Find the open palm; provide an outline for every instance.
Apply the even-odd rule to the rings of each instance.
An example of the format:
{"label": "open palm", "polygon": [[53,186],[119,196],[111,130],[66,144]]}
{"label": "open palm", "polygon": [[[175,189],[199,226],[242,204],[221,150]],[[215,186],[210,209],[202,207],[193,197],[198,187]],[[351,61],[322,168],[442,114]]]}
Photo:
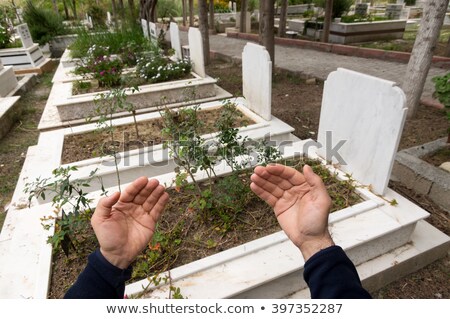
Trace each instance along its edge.
{"label": "open palm", "polygon": [[150,180],[146,177],[140,177],[132,183],[121,193],[115,193],[109,197],[102,198],[99,202],[92,218],[91,222],[100,245],[100,249],[103,255],[109,262],[118,267],[123,269],[127,268],[136,257],[145,247],[151,239],[154,233],[157,222],[169,198],[163,186],[155,179]]}
{"label": "open palm", "polygon": [[284,231],[294,244],[301,249],[305,259],[308,259],[313,251],[322,249],[333,244],[327,228],[328,224],[328,215],[331,204],[331,200],[322,181],[319,176],[313,173],[312,168],[305,164],[302,174],[293,168],[278,164],[265,167],[255,167],[254,174],[250,177],[252,182],[251,187],[252,191],[272,207],[280,225]]}

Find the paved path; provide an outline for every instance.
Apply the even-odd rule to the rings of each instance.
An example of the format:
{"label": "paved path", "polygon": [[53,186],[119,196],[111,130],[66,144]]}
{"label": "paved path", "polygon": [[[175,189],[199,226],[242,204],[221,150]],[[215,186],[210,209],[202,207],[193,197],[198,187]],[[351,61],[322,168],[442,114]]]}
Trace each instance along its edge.
{"label": "paved path", "polygon": [[[401,85],[403,83],[407,65],[403,63],[364,58],[339,55],[331,53],[299,48],[276,45],[275,52],[275,65],[280,68],[303,73],[310,76],[325,80],[329,73],[341,67],[393,81]],[[248,41],[246,40],[231,38],[221,35],[210,35],[210,49],[221,53],[231,57],[240,58],[244,47]],[[438,68],[432,67],[429,72],[422,97],[430,97],[433,91],[433,84],[430,79],[434,76],[445,74],[446,70]],[[187,44],[187,32],[180,32],[181,41],[183,45]]]}

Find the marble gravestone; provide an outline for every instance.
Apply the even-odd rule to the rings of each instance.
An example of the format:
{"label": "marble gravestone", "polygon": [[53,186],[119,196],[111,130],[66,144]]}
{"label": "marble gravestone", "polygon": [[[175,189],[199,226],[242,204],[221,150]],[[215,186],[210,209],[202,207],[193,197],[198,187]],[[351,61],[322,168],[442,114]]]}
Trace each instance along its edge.
{"label": "marble gravestone", "polygon": [[156,24],[152,22],[149,22],[149,26],[150,38],[151,40],[156,41],[158,40],[158,36]]}
{"label": "marble gravestone", "polygon": [[171,46],[174,51],[175,49],[175,57],[178,61],[182,59],[182,51],[180,38],[178,24],[171,21],[170,26],[170,32]]}
{"label": "marble gravestone", "polygon": [[269,53],[267,51],[263,46],[251,43],[247,43],[242,54],[242,67],[243,95],[248,103],[249,108],[264,119],[270,121],[272,116],[271,115],[272,80],[272,64]]}
{"label": "marble gravestone", "polygon": [[356,4],[355,5],[355,15],[361,16],[363,17],[367,16],[369,7],[369,4],[367,3],[358,3]]}
{"label": "marble gravestone", "polygon": [[189,55],[192,66],[193,71],[201,77],[203,78],[206,77],[206,73],[205,69],[203,49],[203,43],[202,36],[198,28],[190,27],[188,33],[189,51]]}
{"label": "marble gravestone", "polygon": [[319,144],[318,155],[339,165],[342,170],[352,175],[354,179],[365,185],[371,185],[373,191],[378,194],[385,194],[407,113],[405,93],[393,82],[389,81],[345,69],[340,68],[328,76],[324,88],[319,127],[318,140]]}
{"label": "marble gravestone", "polygon": [[143,19],[141,19],[141,25],[144,36],[144,37],[148,39],[149,37],[148,23],[147,20]]}
{"label": "marble gravestone", "polygon": [[34,45],[33,40],[30,33],[28,26],[25,22],[24,24],[23,24],[16,26],[16,30],[21,40],[23,47],[24,48],[28,48]]}
{"label": "marble gravestone", "polygon": [[401,18],[402,12],[405,5],[403,4],[387,4],[386,7],[385,16],[393,20],[397,20]]}

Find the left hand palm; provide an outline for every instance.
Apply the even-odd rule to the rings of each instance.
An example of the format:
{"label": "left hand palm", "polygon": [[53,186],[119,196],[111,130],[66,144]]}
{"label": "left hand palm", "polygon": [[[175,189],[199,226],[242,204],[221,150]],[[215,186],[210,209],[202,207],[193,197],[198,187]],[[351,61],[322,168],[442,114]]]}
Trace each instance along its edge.
{"label": "left hand palm", "polygon": [[103,255],[109,262],[118,267],[123,269],[127,267],[145,247],[149,242],[155,231],[156,224],[169,198],[162,185],[155,179],[149,180],[145,177],[141,177],[128,186],[122,193],[116,193],[100,200],[91,221],[93,227],[99,242],[101,251]]}

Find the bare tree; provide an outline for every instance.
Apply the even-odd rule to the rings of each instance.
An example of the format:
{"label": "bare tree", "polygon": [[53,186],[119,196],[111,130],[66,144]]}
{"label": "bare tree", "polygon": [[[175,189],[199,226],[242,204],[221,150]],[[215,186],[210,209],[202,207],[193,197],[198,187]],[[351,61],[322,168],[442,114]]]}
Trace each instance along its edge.
{"label": "bare tree", "polygon": [[182,11],[183,23],[182,21],[183,26],[186,26],[187,20],[187,15],[186,0],[182,0]]}
{"label": "bare tree", "polygon": [[287,10],[288,4],[288,0],[281,0],[281,5],[279,21],[278,34],[279,37],[284,37],[285,35],[286,30]]}
{"label": "bare tree", "polygon": [[77,11],[76,0],[72,0],[72,9],[74,18],[76,19],[78,18],[77,13]]}
{"label": "bare tree", "polygon": [[128,5],[130,12],[130,17],[133,22],[136,21],[135,9],[135,5],[134,0],[128,0]]}
{"label": "bare tree", "polygon": [[189,24],[190,26],[194,26],[194,5],[193,0],[189,0]]}
{"label": "bare tree", "polygon": [[240,20],[240,26],[239,31],[241,32],[245,32],[246,30],[246,14],[248,6],[248,0],[241,0]]}
{"label": "bare tree", "polygon": [[329,37],[331,21],[332,17],[333,5],[333,0],[326,0],[325,15],[323,31],[322,36],[322,42],[328,43],[329,41]]}
{"label": "bare tree", "polygon": [[65,19],[68,20],[69,18],[69,14],[68,7],[66,1],[67,0],[63,0],[63,4],[65,15]]}
{"label": "bare tree", "polygon": [[209,54],[210,56],[209,36],[208,19],[207,0],[198,0],[199,14],[199,29],[202,35],[203,43],[203,48],[204,60],[205,66],[210,64],[210,59]]}
{"label": "bare tree", "polygon": [[436,44],[449,2],[449,0],[429,0],[425,5],[421,24],[418,31],[405,76],[402,87],[406,95],[408,111],[408,117],[415,117],[428,72],[430,68],[433,55]]}
{"label": "bare tree", "polygon": [[209,28],[210,30],[214,30],[215,21],[214,20],[214,0],[209,0]]}
{"label": "bare tree", "polygon": [[57,4],[57,0],[52,0],[52,2],[53,8],[56,14],[59,15],[58,7]]}
{"label": "bare tree", "polygon": [[260,43],[265,47],[269,54],[272,62],[272,66],[275,66],[274,27],[274,0],[260,0],[260,16],[259,37]]}
{"label": "bare tree", "polygon": [[122,23],[124,22],[125,18],[125,10],[123,0],[118,0],[118,10],[120,13],[120,15],[122,19]]}
{"label": "bare tree", "polygon": [[156,5],[158,1],[159,0],[140,0],[140,18],[152,22],[156,22]]}

